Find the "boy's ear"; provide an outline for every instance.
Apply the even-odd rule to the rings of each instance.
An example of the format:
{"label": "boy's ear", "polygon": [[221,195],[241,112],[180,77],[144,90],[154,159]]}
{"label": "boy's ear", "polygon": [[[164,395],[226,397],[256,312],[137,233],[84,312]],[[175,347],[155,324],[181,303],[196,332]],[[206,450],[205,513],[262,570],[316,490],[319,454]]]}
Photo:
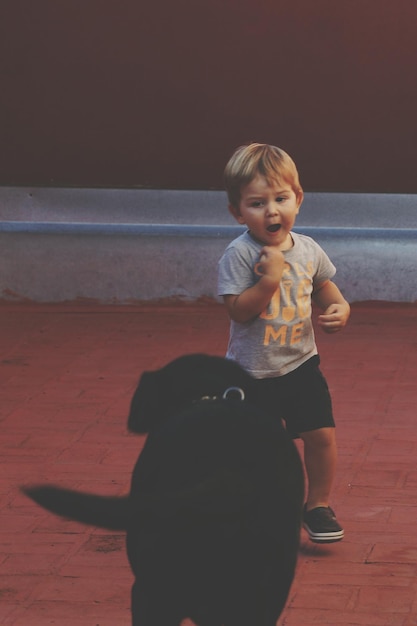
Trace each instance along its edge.
{"label": "boy's ear", "polygon": [[304,193],[302,189],[299,189],[297,193],[296,192],[297,204],[297,208],[299,209],[303,201],[304,197]]}
{"label": "boy's ear", "polygon": [[243,217],[240,212],[239,208],[229,203],[228,207],[229,211],[239,224],[244,224],[246,223]]}

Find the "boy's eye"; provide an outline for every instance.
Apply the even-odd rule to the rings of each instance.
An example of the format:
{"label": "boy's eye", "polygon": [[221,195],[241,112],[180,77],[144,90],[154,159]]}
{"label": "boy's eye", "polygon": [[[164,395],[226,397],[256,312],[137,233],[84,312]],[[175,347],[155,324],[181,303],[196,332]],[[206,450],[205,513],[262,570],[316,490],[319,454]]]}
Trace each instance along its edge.
{"label": "boy's eye", "polygon": [[280,196],[276,198],[276,202],[279,203],[283,202],[285,199],[284,197]]}
{"label": "boy's eye", "polygon": [[263,202],[261,201],[253,201],[251,204],[252,207],[254,208],[258,208],[262,206],[263,206]]}

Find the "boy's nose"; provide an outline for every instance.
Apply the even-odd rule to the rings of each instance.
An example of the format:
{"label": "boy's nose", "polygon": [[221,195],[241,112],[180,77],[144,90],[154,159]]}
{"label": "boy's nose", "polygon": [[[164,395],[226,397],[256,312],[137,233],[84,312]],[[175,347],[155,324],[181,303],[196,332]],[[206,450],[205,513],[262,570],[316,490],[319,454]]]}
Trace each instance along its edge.
{"label": "boy's nose", "polygon": [[266,206],[266,215],[268,216],[272,216],[280,214],[276,203],[274,202],[269,202]]}

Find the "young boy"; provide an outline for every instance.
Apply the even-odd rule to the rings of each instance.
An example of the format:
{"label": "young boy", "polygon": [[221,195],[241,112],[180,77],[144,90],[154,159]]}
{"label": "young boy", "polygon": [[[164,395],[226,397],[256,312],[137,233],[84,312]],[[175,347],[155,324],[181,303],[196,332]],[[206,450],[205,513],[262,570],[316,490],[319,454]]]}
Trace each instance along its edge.
{"label": "young boy", "polygon": [[230,211],[239,224],[245,224],[248,230],[229,244],[219,263],[219,293],[223,298],[231,320],[230,335],[227,356],[239,363],[258,380],[259,404],[285,421],[287,429],[294,437],[300,437],[304,444],[304,459],[308,481],[308,494],[304,510],[304,526],[312,541],[322,543],[340,541],[345,534],[328,503],[336,468],[337,450],[331,400],[327,384],[320,370],[311,316],[311,299],[323,312],[318,318],[318,324],[327,333],[339,332],[345,325],[350,315],[350,306],[331,279],[335,273],[335,268],[326,254],[313,239],[291,232],[304,197],[296,167],[289,154],[274,146],[254,143],[237,149],[226,166],[225,179]]}

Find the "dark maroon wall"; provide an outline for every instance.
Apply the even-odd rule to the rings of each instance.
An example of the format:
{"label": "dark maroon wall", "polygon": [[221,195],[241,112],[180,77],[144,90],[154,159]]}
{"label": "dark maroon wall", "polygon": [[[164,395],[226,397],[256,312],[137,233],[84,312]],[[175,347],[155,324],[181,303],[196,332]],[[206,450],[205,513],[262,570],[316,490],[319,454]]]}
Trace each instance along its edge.
{"label": "dark maroon wall", "polygon": [[417,193],[417,0],[149,0],[3,0],[0,39],[2,45],[0,184],[139,186],[170,188],[221,188],[224,163],[237,145],[253,140],[278,144],[296,159],[305,190]]}

